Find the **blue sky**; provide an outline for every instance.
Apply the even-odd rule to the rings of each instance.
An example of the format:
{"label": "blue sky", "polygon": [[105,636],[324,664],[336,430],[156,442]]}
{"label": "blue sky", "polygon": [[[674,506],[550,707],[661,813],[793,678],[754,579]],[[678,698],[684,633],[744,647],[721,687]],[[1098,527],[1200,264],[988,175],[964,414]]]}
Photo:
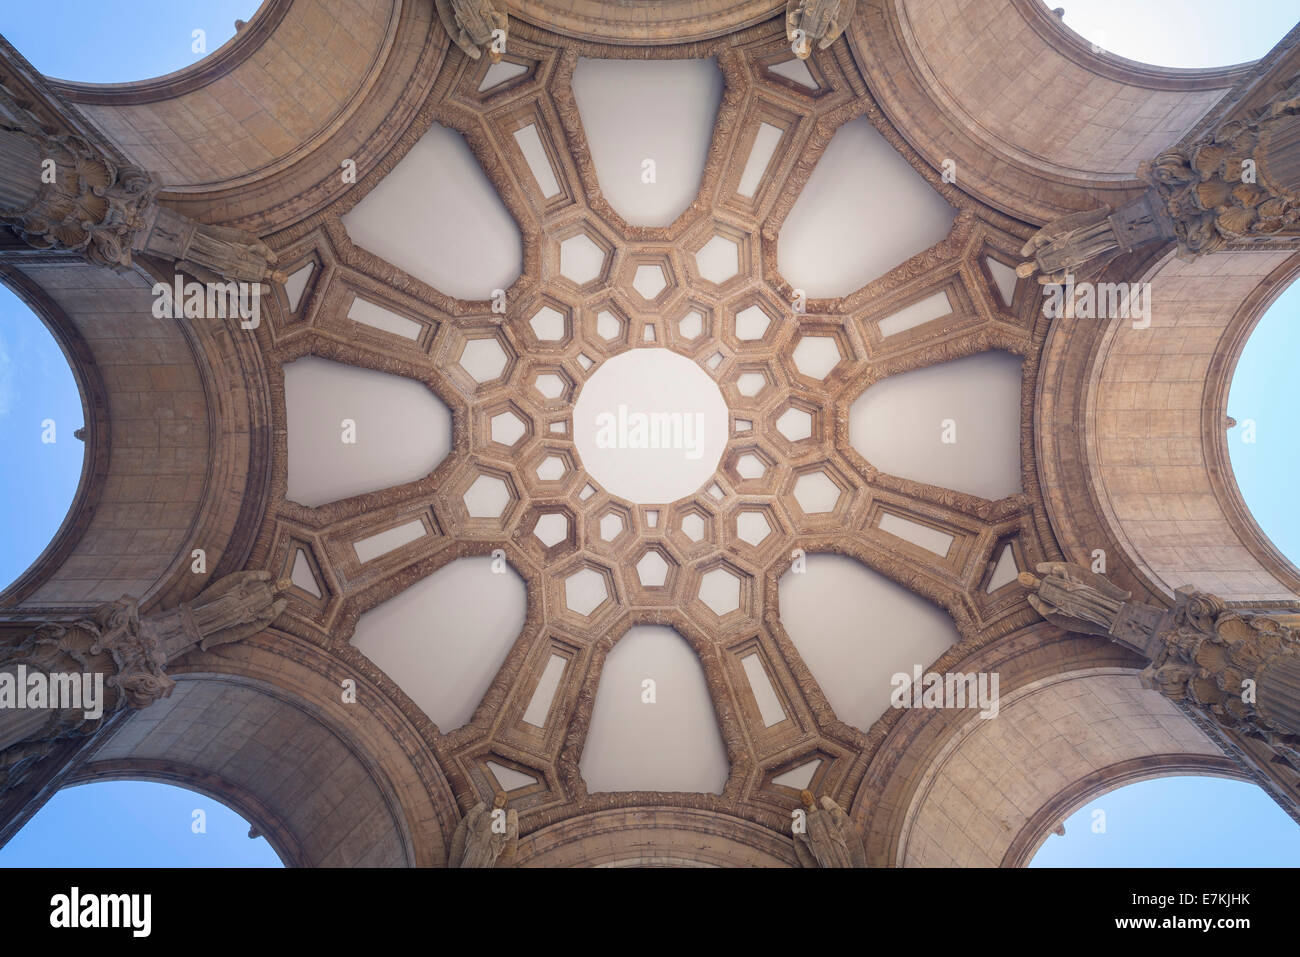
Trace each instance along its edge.
{"label": "blue sky", "polygon": [[1050,835],[1030,865],[1034,867],[1137,867],[1194,865],[1216,867],[1294,867],[1300,859],[1300,829],[1264,791],[1252,783],[1209,777],[1177,776],[1142,782],[1119,788],[1086,805],[1065,821],[1065,837]]}
{"label": "blue sky", "polygon": [[1293,284],[1274,302],[1246,343],[1229,390],[1228,412],[1239,424],[1228,432],[1229,457],[1239,488],[1255,520],[1275,546],[1294,563],[1300,564],[1300,510],[1295,507],[1293,480],[1300,474],[1300,430],[1295,419],[1300,411],[1300,377],[1297,373],[1297,359],[1300,355],[1300,283]]}
{"label": "blue sky", "polygon": [[1065,9],[1064,24],[1111,53],[1141,62],[1180,68],[1198,68],[1228,65],[1260,59],[1300,20],[1300,8],[1294,0],[1245,0],[1229,5],[1217,0],[1049,0],[1048,7]]}
{"label": "blue sky", "polygon": [[[81,399],[68,363],[52,336],[10,289],[0,284],[0,442],[5,450],[6,467],[0,470],[0,527],[5,529],[4,547],[0,551],[0,588],[6,587],[38,557],[62,523],[78,486],[84,455],[84,444],[73,435],[84,423]],[[44,423],[53,420],[52,437]]]}
{"label": "blue sky", "polygon": [[161,76],[199,61],[205,54],[194,52],[194,30],[203,30],[206,53],[212,53],[235,35],[235,20],[249,20],[260,4],[255,0],[69,0],[59,0],[57,18],[43,5],[9,0],[0,6],[0,33],[42,73],[60,79],[99,83],[125,82]]}
{"label": "blue sky", "polygon": [[[1254,785],[1209,778],[1176,777],[1130,785],[1093,802],[1066,821],[1066,837],[1049,837],[1033,866],[1282,865],[1300,860],[1300,829]],[[172,786],[138,782],[109,782],[63,790],[0,853],[0,866],[277,866],[265,839],[248,840],[246,822],[217,802]],[[8,290],[0,285],[0,444],[7,451],[0,475],[0,526],[6,530],[0,555],[0,589],[18,576],[42,551],[67,513],[79,478],[83,453],[72,432],[83,424],[80,401],[70,372],[52,338]],[[11,2],[0,5],[0,32],[39,69],[53,77],[91,82],[119,82],[160,76],[198,61],[192,31],[202,28],[209,54],[234,35],[234,19],[248,20],[258,5],[254,0],[136,0],[130,4],[87,0],[60,0],[56,22],[46,5]],[[1241,442],[1242,425],[1229,434],[1231,461],[1245,500],[1267,535],[1291,560],[1300,562],[1300,519],[1289,506],[1292,477],[1300,473],[1300,375],[1300,283],[1279,298],[1248,343],[1232,384],[1228,412],[1240,421],[1255,420],[1256,442]],[[1256,0],[1231,8],[1216,0],[1055,0],[1049,5],[1066,7],[1065,24],[1118,55],[1167,66],[1201,68],[1258,59],[1296,24],[1296,0]],[[194,809],[206,810],[208,832],[196,835],[191,828]],[[41,422],[54,418],[57,442],[41,443]],[[1106,833],[1092,832],[1093,810],[1106,811]]]}
{"label": "blue sky", "polygon": [[57,793],[7,845],[0,849],[0,867],[70,867],[122,865],[145,867],[281,867],[279,859],[264,837],[248,838],[249,824],[226,806],[187,789],[153,782],[108,781],[67,788]]}

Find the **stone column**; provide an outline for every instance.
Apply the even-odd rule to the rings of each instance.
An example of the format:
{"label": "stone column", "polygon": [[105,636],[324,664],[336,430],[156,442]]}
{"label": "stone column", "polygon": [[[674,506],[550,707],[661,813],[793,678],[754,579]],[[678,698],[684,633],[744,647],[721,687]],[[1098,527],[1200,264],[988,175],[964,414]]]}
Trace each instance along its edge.
{"label": "stone column", "polygon": [[19,783],[31,767],[62,741],[95,733],[111,715],[125,708],[140,710],[169,695],[175,683],[165,673],[166,664],[196,647],[203,650],[249,637],[269,626],[285,607],[288,582],[271,583],[270,572],[245,571],[228,575],[177,608],[140,618],[137,601],[128,596],[100,606],[89,617],[66,622],[40,624],[20,642],[0,650],[0,793]]}

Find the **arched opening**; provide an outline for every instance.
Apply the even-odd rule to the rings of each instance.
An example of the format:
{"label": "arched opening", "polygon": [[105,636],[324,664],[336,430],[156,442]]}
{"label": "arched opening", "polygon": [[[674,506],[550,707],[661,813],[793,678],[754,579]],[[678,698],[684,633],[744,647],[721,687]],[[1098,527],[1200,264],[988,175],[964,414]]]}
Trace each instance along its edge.
{"label": "arched opening", "polygon": [[170,784],[140,780],[113,780],[88,783],[61,789],[0,852],[0,867],[283,867],[283,862],[267,840],[243,816],[225,804],[196,791]]}
{"label": "arched opening", "polygon": [[69,514],[81,480],[85,458],[85,444],[78,434],[85,424],[81,391],[57,340],[40,319],[13,291],[0,283],[0,440],[10,461],[23,463],[22,468],[0,469],[0,526],[6,530],[6,547],[0,551],[0,592],[19,577],[46,549]]}
{"label": "arched opening", "polygon": [[1031,867],[1290,867],[1300,855],[1300,828],[1260,787],[1249,782],[1203,775],[1181,774],[1135,782],[1115,788],[1091,800],[1069,815],[1058,830],[1050,834],[1027,865]]}
{"label": "arched opening", "polygon": [[1300,525],[1294,507],[1293,482],[1300,464],[1300,424],[1296,423],[1295,410],[1300,407],[1300,382],[1294,373],[1300,357],[1300,283],[1293,282],[1269,307],[1251,333],[1233,371],[1228,398],[1228,412],[1237,422],[1226,434],[1232,474],[1248,510],[1269,541],[1294,564],[1300,564]]}
{"label": "arched opening", "polygon": [[1175,68],[1211,68],[1249,62],[1262,58],[1295,24],[1295,6],[1287,0],[1259,0],[1251,5],[1250,17],[1223,17],[1222,5],[1212,0],[1146,0],[1138,5],[1123,0],[1054,0],[1046,5],[1052,8],[1064,7],[1063,24],[1092,44],[1094,53],[1107,53],[1144,64]]}
{"label": "arched opening", "polygon": [[80,83],[120,83],[156,78],[190,67],[220,49],[236,36],[236,21],[249,22],[262,5],[262,0],[207,0],[200,5],[178,4],[164,0],[140,0],[131,6],[130,17],[111,5],[81,4],[77,10],[77,30],[51,30],[47,11],[36,5],[9,5],[4,12],[1,32],[46,76]]}

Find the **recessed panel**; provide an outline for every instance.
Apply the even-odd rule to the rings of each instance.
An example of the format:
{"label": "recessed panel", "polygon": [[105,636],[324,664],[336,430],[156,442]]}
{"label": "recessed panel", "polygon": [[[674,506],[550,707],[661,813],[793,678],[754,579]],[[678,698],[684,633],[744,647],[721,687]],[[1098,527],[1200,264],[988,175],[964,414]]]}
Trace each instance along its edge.
{"label": "recessed panel", "polygon": [[286,495],[289,500],[311,507],[414,481],[429,475],[450,452],[452,431],[451,411],[423,384],[407,378],[308,356],[284,366],[285,394],[288,425],[288,477]]}
{"label": "recessed panel", "polygon": [[868,388],[850,407],[849,432],[851,445],[874,466],[889,474],[996,500],[1021,491],[1020,444],[1021,358],[1002,352],[987,352],[885,378]]}
{"label": "recessed panel", "polygon": [[422,521],[413,520],[356,541],[353,546],[359,562],[364,563],[371,561],[414,541],[428,534]]}
{"label": "recessed panel", "polygon": [[779,723],[785,719],[786,715],[759,655],[754,652],[741,659],[742,666],[748,680],[765,728]]}
{"label": "recessed panel", "polygon": [[457,559],[361,616],[351,643],[385,673],[446,733],[467,723],[524,624],[526,609],[525,582],[508,566],[500,566],[489,556]]}
{"label": "recessed panel", "polygon": [[553,653],[549,658],[523,716],[523,721],[540,728],[545,726],[552,702],[567,664],[567,659]]}
{"label": "recessed panel", "polygon": [[491,299],[494,289],[507,289],[522,271],[522,242],[521,233],[459,132],[434,124],[387,176],[341,220],[353,242],[452,297],[467,300]]}
{"label": "recessed panel", "polygon": [[952,308],[947,292],[939,291],[905,307],[878,321],[877,325],[882,336],[887,337],[906,331],[938,318],[951,314]]}
{"label": "recessed panel", "polygon": [[630,224],[637,226],[669,226],[690,204],[698,193],[723,89],[722,77],[715,60],[582,59],[577,64],[573,78],[573,89],[601,189],[610,206]]}
{"label": "recessed panel", "polygon": [[840,720],[866,731],[891,706],[892,677],[900,672],[912,676],[915,666],[926,667],[958,640],[958,634],[948,613],[850,557],[826,554],[807,555],[803,573],[789,571],[779,580],[780,621]]}
{"label": "recessed panel", "polygon": [[348,318],[357,323],[413,341],[417,340],[423,328],[421,324],[367,300],[357,297],[350,306],[347,314]]}
{"label": "recessed panel", "polygon": [[544,197],[551,198],[559,193],[560,189],[548,156],[535,124],[530,124],[514,132],[513,136]]}
{"label": "recessed panel", "polygon": [[620,639],[605,660],[596,695],[590,727],[579,767],[589,792],[648,790],[722,793],[730,769],[702,669],[693,649],[673,629],[660,626],[635,626]]}
{"label": "recessed panel", "polygon": [[952,535],[929,526],[903,517],[890,512],[882,512],[878,524],[881,531],[914,544],[944,559],[948,554],[955,539]]}
{"label": "recessed panel", "polygon": [[835,133],[781,229],[778,241],[778,269],[784,278],[812,298],[845,296],[860,288],[946,237],[957,213],[880,134],[865,116],[843,126]]}
{"label": "recessed panel", "polygon": [[992,593],[1015,580],[1019,572],[1013,548],[1008,544],[1003,547],[991,573],[986,589],[986,593]]}
{"label": "recessed panel", "polygon": [[761,122],[736,191],[745,198],[753,198],[783,134],[783,130],[765,122]]}

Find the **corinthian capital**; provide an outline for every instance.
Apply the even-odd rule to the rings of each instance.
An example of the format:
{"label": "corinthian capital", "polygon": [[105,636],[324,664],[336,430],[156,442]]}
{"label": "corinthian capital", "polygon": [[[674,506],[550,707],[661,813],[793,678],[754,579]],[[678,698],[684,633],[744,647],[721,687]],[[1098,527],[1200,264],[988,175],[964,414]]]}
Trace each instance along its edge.
{"label": "corinthian capital", "polygon": [[0,191],[5,203],[0,208],[0,222],[11,227],[20,237],[36,248],[69,250],[100,266],[130,267],[132,247],[155,200],[159,185],[140,167],[117,163],[97,151],[81,137],[70,134],[50,135],[36,128],[0,124],[0,152],[5,160]]}
{"label": "corinthian capital", "polygon": [[1231,241],[1266,239],[1300,221],[1300,182],[1294,174],[1297,161],[1294,136],[1300,112],[1300,78],[1267,105],[1243,118],[1228,122],[1188,147],[1167,150],[1139,167],[1139,175],[1160,197],[1175,226],[1180,256],[1187,258],[1214,251]]}
{"label": "corinthian capital", "polygon": [[108,716],[125,708],[140,710],[170,695],[175,683],[164,671],[169,662],[196,647],[203,649],[244,639],[268,627],[284,609],[289,581],[273,581],[269,572],[245,571],[223,577],[192,600],[167,611],[140,616],[137,600],[129,595],[99,606],[89,616],[69,622],[51,622],[38,625],[21,642],[0,649],[0,681],[19,694],[26,694],[28,680],[50,688],[58,681],[85,681],[106,691],[93,716],[82,699],[76,707],[48,699],[33,707],[0,697],[0,793],[20,780],[24,772],[62,740],[94,733]]}
{"label": "corinthian capital", "polygon": [[1213,595],[1188,590],[1180,592],[1169,625],[1161,631],[1162,647],[1143,674],[1144,684],[1205,711],[1223,725],[1262,739],[1300,771],[1300,725],[1294,719],[1300,696],[1300,639],[1292,623],[1296,616],[1228,605]]}

